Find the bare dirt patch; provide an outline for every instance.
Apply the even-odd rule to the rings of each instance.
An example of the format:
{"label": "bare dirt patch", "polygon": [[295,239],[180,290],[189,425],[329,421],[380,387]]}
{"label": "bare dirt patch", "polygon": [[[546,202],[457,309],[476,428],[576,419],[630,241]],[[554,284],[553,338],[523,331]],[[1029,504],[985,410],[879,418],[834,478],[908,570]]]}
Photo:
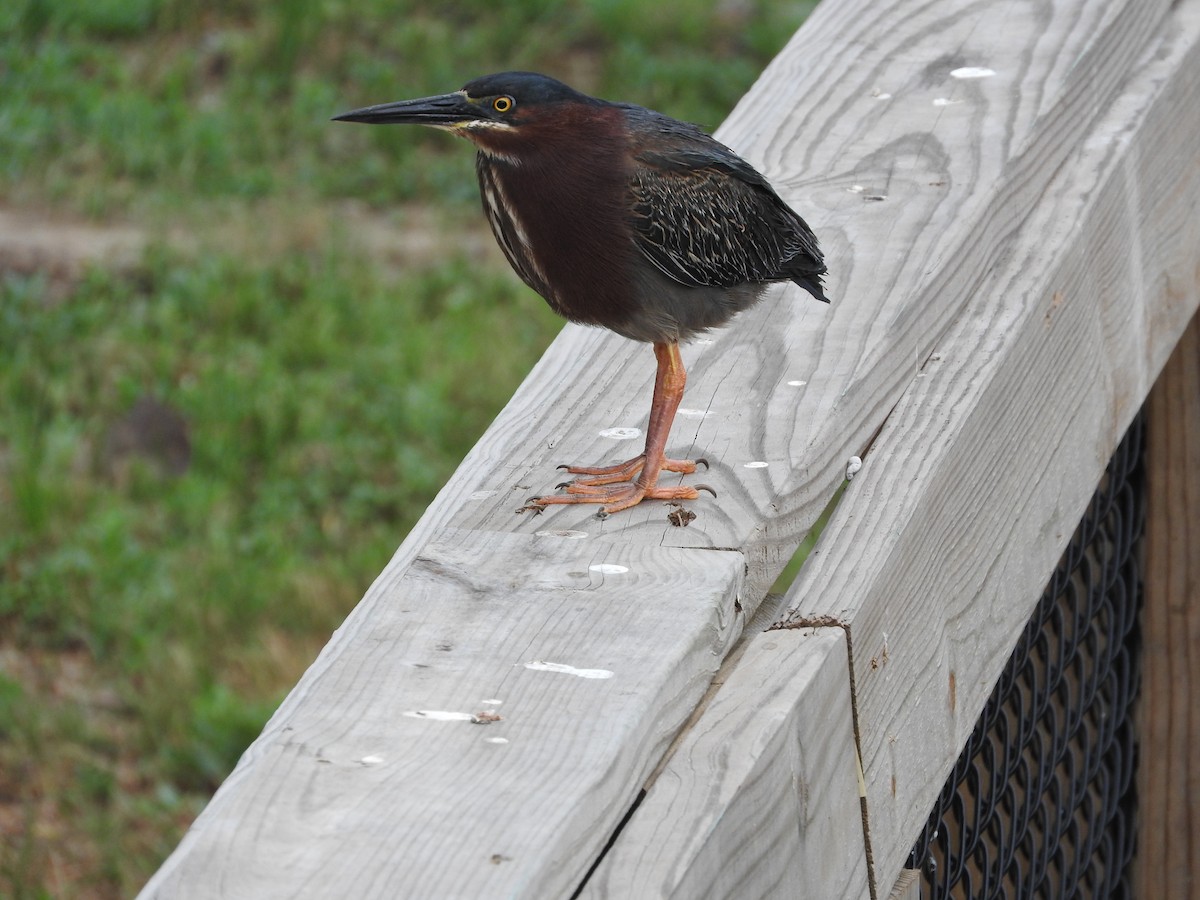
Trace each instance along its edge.
{"label": "bare dirt patch", "polygon": [[13,272],[24,274],[45,273],[51,282],[51,296],[63,294],[89,266],[99,264],[114,268],[130,267],[138,261],[146,242],[145,234],[135,227],[89,224],[28,210],[0,209],[0,273]]}

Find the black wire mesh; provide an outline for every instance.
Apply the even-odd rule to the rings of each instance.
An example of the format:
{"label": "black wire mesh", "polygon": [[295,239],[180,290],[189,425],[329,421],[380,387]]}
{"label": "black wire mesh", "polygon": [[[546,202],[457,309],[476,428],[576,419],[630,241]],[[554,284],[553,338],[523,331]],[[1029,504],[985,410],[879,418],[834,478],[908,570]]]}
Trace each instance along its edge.
{"label": "black wire mesh", "polygon": [[1138,614],[1141,598],[1138,552],[1143,529],[1143,426],[1140,416],[1127,432],[959,758],[913,850],[909,865],[922,871],[922,898],[1131,898],[1130,869],[1136,838],[1134,775],[1137,755],[1134,705],[1140,681]]}

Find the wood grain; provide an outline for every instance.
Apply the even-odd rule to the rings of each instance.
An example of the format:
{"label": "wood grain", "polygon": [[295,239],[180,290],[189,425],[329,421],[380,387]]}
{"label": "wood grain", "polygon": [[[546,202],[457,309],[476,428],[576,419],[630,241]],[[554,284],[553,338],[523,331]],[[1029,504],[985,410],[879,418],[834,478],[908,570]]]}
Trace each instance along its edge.
{"label": "wood grain", "polygon": [[454,534],[426,548],[397,582],[388,586],[372,617],[352,622],[354,651],[338,657],[288,699],[173,855],[143,892],[146,897],[544,897],[567,896],[580,883],[649,772],[705,691],[728,643],[744,567],[740,554],[613,545],[566,538]]}
{"label": "wood grain", "polygon": [[[1168,22],[1168,0],[1027,0],[998,5],[962,0],[826,0],[721,128],[720,137],[765,170],[816,229],[829,256],[831,308],[781,287],[730,326],[683,350],[690,380],[669,452],[708,457],[719,498],[690,504],[699,517],[686,529],[669,525],[666,505],[651,502],[601,521],[584,508],[515,515],[528,496],[553,489],[559,462],[596,462],[632,455],[639,447],[600,436],[610,426],[645,426],[653,368],[649,351],[604,333],[568,326],[465,461],[144,893],[144,897],[397,896],[565,896],[578,884],[774,580],[834,493],[851,453],[868,457],[796,585],[793,621],[848,624],[863,761],[868,770],[873,843],[884,896],[1001,659],[1042,569],[1052,564],[1097,470],[1197,303],[1194,0],[1180,0]],[[713,866],[754,877],[753,809],[769,807],[775,832],[795,798],[788,765],[825,769],[841,758],[850,716],[845,702],[817,710],[820,699],[846,695],[788,639],[772,648],[755,638],[730,680],[775,687],[717,694],[676,747],[717,747],[757,732],[764,743],[722,784],[739,788],[698,814],[717,822],[711,859],[687,834],[670,835],[684,866],[659,884],[698,889],[731,885]],[[492,698],[504,720],[487,726],[403,715],[423,709],[475,714]],[[615,672],[610,680],[524,667],[537,660]],[[638,818],[613,844],[612,858],[644,865],[628,844]],[[635,576],[595,580],[591,565],[625,565]],[[860,867],[851,853],[831,881],[854,885]],[[662,772],[702,771],[698,757],[672,757]],[[788,702],[770,723],[756,714],[763,697]],[[947,674],[958,672],[956,705],[947,705]],[[808,854],[812,829],[785,839]],[[958,77],[969,66],[993,70],[986,78]],[[786,689],[792,665],[806,689]],[[606,866],[608,884],[629,877]]]}
{"label": "wood grain", "polygon": [[1138,843],[1136,855],[1136,894],[1140,897],[1200,898],[1200,880],[1195,871],[1200,856],[1200,704],[1196,693],[1200,678],[1200,318],[1193,319],[1149,396],[1147,412],[1147,513],[1142,626],[1143,664],[1139,717],[1140,751],[1138,774]]}
{"label": "wood grain", "polygon": [[920,869],[902,869],[889,895],[887,900],[921,900],[921,890],[922,886]]}
{"label": "wood grain", "polygon": [[855,746],[851,727],[848,665],[844,632],[838,628],[764,632],[751,641],[750,661],[735,668],[696,726],[689,730],[580,897],[584,898],[677,898],[683,900],[783,897],[863,898],[868,891]]}
{"label": "wood grain", "polygon": [[[738,548],[750,564],[747,600],[751,612],[833,494],[847,459],[867,445],[924,361],[1004,252],[1004,236],[1024,217],[1071,152],[1074,137],[1109,103],[1166,10],[1166,2],[1087,3],[1080,0],[1009,4],[842,1],[823,4],[718,132],[722,139],[761,166],[816,229],[828,254],[832,307],[809,301],[793,286],[773,290],[762,304],[683,351],[690,381],[669,449],[672,454],[705,456],[713,468],[701,476],[720,496],[690,504],[699,517],[687,528],[671,527],[662,504],[648,504],[597,524],[589,508],[551,508],[534,524],[512,514],[530,494],[549,491],[560,478],[558,463],[610,461],[636,453],[638,442],[599,437],[612,426],[644,427],[654,367],[650,350],[600,332],[568,326],[477,447],[461,476],[436,510],[456,527],[497,532],[553,527],[585,530],[609,540],[641,540],[669,545]],[[993,67],[997,74],[987,79],[957,79],[949,73],[971,65]]]}
{"label": "wood grain", "polygon": [[1006,236],[1005,254],[944,341],[937,345],[884,427],[792,589],[789,622],[841,621],[850,629],[860,745],[868,787],[869,840],[878,886],[891,885],[1118,441],[1200,300],[1200,170],[1194,153],[1200,130],[1200,3],[1182,2],[1134,71],[1122,96],[1087,134],[1026,222]]}

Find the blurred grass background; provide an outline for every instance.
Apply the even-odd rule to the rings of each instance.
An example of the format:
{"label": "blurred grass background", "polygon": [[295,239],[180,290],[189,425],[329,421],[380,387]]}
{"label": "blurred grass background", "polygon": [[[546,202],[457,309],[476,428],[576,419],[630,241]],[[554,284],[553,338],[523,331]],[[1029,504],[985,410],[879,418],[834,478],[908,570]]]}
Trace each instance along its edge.
{"label": "blurred grass background", "polygon": [[[637,102],[715,128],[814,4],[771,0],[696,0],[650,5],[636,0],[523,0],[506,4],[304,0],[10,0],[0,8],[0,212],[0,295],[0,897],[130,897],[152,873],[557,331],[559,323],[505,266],[480,216],[470,146],[438,132],[331,125],[328,116],[351,107],[454,89],[475,75],[514,67],[547,71],[591,93]],[[52,237],[23,255],[4,251],[29,220]],[[126,239],[118,253],[100,239],[116,227]]]}

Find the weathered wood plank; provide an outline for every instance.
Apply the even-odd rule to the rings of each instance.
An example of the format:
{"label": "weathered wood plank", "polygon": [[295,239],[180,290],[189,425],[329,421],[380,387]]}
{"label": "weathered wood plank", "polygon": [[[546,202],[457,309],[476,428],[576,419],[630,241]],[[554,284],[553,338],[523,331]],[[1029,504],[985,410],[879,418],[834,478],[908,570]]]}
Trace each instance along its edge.
{"label": "weathered wood plank", "polygon": [[767,632],[752,638],[750,663],[737,666],[717,692],[697,727],[690,729],[580,896],[584,898],[677,898],[681,900],[775,897],[863,898],[868,888],[850,697],[845,633],[839,628]]}
{"label": "weathered wood plank", "polygon": [[[640,427],[646,418],[653,368],[649,351],[599,332],[568,327],[483,440],[437,511],[456,526],[493,532],[552,527],[586,530],[610,539],[740,549],[749,558],[751,610],[782,568],[839,483],[845,459],[868,443],[921,364],[1003,253],[1003,238],[1024,216],[1069,154],[1076,136],[1110,100],[1166,9],[1165,0],[1091,3],[1075,0],[1008,6],[952,0],[934,5],[908,0],[824,3],[718,132],[725,141],[761,165],[817,229],[829,254],[832,308],[805,300],[798,287],[781,288],[731,326],[684,350],[690,380],[670,452],[705,456],[714,468],[702,476],[721,496],[691,504],[698,517],[688,528],[672,528],[662,504],[648,504],[597,525],[588,508],[552,508],[533,523],[512,514],[529,495],[553,488],[557,463],[619,458],[636,452],[638,442],[600,437],[613,426]],[[950,74],[969,65],[996,69],[990,79],[957,78]]]}
{"label": "weathered wood plank", "polygon": [[370,616],[351,619],[354,649],[331,661],[287,700],[171,858],[143,892],[147,897],[566,897],[581,881],[646,777],[706,689],[729,641],[745,564],[738,553],[637,547],[563,538],[456,534],[426,548],[400,578],[383,587]]}
{"label": "weathered wood plank", "polygon": [[903,869],[896,881],[887,900],[921,900],[922,892],[921,874],[919,870],[913,869]]}
{"label": "weathered wood plank", "polygon": [[1200,679],[1200,621],[1200,319],[1194,317],[1148,397],[1146,449],[1147,506],[1142,627],[1143,665],[1139,718],[1141,748],[1138,771],[1138,843],[1135,861],[1137,897],[1200,898],[1200,880],[1195,871],[1200,855],[1200,823],[1196,807],[1200,796],[1200,701],[1196,695]]}
{"label": "weathered wood plank", "polygon": [[1200,2],[1183,0],[1142,59],[1117,103],[1086,135],[1028,220],[1004,239],[1005,254],[944,340],[938,343],[889,419],[790,594],[790,623],[841,621],[850,629],[860,743],[868,790],[868,837],[879,887],[890,886],[1120,437],[1200,300],[1200,173],[1195,154],[1200,132]]}
{"label": "weathered wood plank", "polygon": [[[1013,6],[946,0],[827,0],[727,123],[720,136],[767,170],[823,237],[833,275],[833,308],[803,301],[788,287],[684,355],[691,372],[671,452],[709,457],[714,467],[704,478],[722,495],[691,506],[700,515],[687,529],[668,524],[663,504],[647,504],[601,522],[586,509],[553,508],[541,516],[513,515],[527,496],[550,489],[559,463],[633,453],[628,443],[606,443],[609,426],[641,425],[652,379],[649,353],[599,332],[567,328],[428,511],[145,893],[147,896],[288,896],[326,886],[358,896],[553,896],[573,888],[752,611],[840,482],[846,456],[894,439],[897,421],[928,429],[939,420],[913,397],[914,376],[967,313],[966,345],[992,351],[976,332],[1021,320],[978,311],[974,301],[996,281],[1056,171],[1075,165],[1079,134],[1093,132],[1167,10],[1167,0],[1055,0]],[[520,694],[525,714],[488,727],[402,716],[417,708],[479,713],[472,704],[497,697],[492,683],[524,688],[534,676],[562,676],[570,686]],[[839,557],[860,568],[851,587],[826,573],[822,603],[833,610],[886,593],[876,579],[882,569],[839,543],[858,534],[844,520],[836,530]],[[581,601],[575,580],[548,573],[611,561],[647,575],[607,604]],[[569,665],[623,671],[644,664],[637,688],[520,668],[544,654],[534,648],[559,639]],[[920,515],[884,503],[886,515],[863,511],[882,530],[866,538],[905,555],[916,578],[922,547],[891,539]],[[458,669],[438,657],[434,672],[403,665],[412,642],[440,635],[459,649]],[[885,487],[878,483],[846,496],[904,497],[910,479],[932,479],[899,450]],[[1156,181],[1121,196],[1143,218],[1150,211],[1175,212]],[[1190,234],[1178,221],[1165,250],[1138,245],[1144,272],[1171,258],[1179,234]],[[959,410],[960,452],[988,430]],[[975,376],[960,359],[968,400],[1001,378]],[[1087,331],[1077,303],[1056,327]],[[904,781],[911,800],[933,780],[927,771]],[[1058,247],[1071,224],[1038,219]],[[1146,323],[1149,345],[1170,335],[1171,324]],[[434,748],[410,765],[393,748]],[[939,447],[946,470],[977,474]],[[961,78],[961,67],[995,70],[990,78]],[[871,731],[874,770],[881,771],[879,733]],[[901,608],[917,614],[927,611],[900,591]],[[743,558],[747,568],[740,604],[733,602]],[[903,398],[925,412],[889,413]],[[1060,265],[1056,255],[1030,256],[1033,265]],[[521,737],[498,747],[476,735]],[[578,543],[533,533],[578,532]],[[410,601],[445,593],[418,613]],[[908,827],[898,812],[886,824],[893,832]],[[1122,154],[1129,135],[1117,135],[1110,151]],[[1137,394],[1138,382],[1122,377],[1113,383]],[[520,826],[495,810],[519,808]],[[562,761],[586,761],[569,779]],[[875,641],[888,618],[864,631]],[[594,659],[602,651],[627,668]]]}

